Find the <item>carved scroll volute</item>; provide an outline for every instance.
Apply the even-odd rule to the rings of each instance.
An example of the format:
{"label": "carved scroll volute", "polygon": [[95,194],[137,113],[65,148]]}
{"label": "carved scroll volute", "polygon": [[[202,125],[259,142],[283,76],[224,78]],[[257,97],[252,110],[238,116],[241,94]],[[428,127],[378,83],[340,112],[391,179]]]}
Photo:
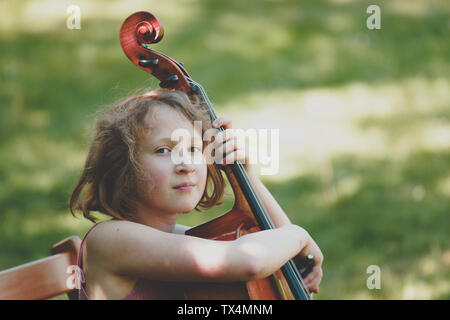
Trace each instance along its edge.
{"label": "carved scroll volute", "polygon": [[153,44],[159,42],[162,38],[164,34],[164,29],[158,18],[148,12],[137,12],[126,19],[122,25],[120,32],[120,39],[122,48],[127,57],[137,66],[156,77],[160,82],[160,86],[164,88],[180,90],[187,93],[191,92],[191,88],[186,78],[190,76],[181,64],[171,58],[149,48],[145,45]]}

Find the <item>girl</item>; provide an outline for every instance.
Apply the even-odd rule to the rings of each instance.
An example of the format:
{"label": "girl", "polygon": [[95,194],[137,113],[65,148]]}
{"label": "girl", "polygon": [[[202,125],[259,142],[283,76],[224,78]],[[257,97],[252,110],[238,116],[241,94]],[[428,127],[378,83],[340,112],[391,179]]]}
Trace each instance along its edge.
{"label": "girl", "polygon": [[[96,223],[96,218],[90,214],[96,210],[113,218],[96,224],[86,233],[81,245],[78,262],[81,274],[81,286],[78,299],[182,299],[182,291],[178,285],[188,281],[204,282],[245,281],[266,277],[272,274],[290,259],[298,255],[313,254],[315,266],[305,280],[308,288],[317,294],[322,276],[322,253],[307,232],[299,226],[293,225],[249,165],[247,156],[236,141],[232,133],[231,119],[227,117],[220,118],[212,124],[205,110],[183,92],[158,89],[145,94],[137,94],[119,102],[111,109],[100,115],[83,171],[70,199],[70,209],[73,215],[79,209],[86,218]],[[222,204],[224,181],[220,170],[222,157],[225,165],[241,159],[257,192],[277,228],[243,236],[233,241],[216,241],[189,236],[184,234],[189,227],[176,224],[177,215]],[[172,160],[171,153],[178,142],[170,140],[175,129],[186,129],[194,139],[188,145],[188,152],[206,160],[201,162],[181,161],[177,163]],[[206,129],[224,127],[226,131],[216,133],[213,142],[201,141]],[[201,153],[212,142],[216,162],[208,161],[211,157]],[[201,129],[193,126],[193,121],[202,121]]]}

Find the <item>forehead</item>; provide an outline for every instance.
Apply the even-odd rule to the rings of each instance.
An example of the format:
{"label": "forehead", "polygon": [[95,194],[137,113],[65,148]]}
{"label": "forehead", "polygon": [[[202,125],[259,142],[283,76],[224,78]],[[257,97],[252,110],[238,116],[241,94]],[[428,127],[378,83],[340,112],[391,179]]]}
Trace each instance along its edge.
{"label": "forehead", "polygon": [[178,129],[183,129],[188,131],[192,137],[202,136],[198,129],[194,131],[194,125],[193,121],[189,119],[180,111],[176,110],[171,107],[162,104],[150,109],[146,116],[145,120],[149,141],[154,142],[161,139],[170,138],[173,132]]}

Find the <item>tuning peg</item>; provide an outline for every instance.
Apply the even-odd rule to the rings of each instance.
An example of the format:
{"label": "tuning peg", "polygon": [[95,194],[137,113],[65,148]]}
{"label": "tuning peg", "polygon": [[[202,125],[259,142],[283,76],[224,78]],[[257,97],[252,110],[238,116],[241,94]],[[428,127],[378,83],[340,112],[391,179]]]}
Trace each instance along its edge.
{"label": "tuning peg", "polygon": [[169,88],[174,86],[177,82],[179,80],[177,75],[173,75],[160,82],[160,87],[165,88]]}
{"label": "tuning peg", "polygon": [[147,59],[149,60],[143,59],[138,62],[141,67],[150,68],[152,69],[157,66],[159,61],[157,60],[159,59],[156,58],[152,59]]}
{"label": "tuning peg", "polygon": [[308,254],[306,257],[305,265],[300,271],[302,277],[306,277],[312,270],[312,269],[314,266],[314,255],[312,254]]}

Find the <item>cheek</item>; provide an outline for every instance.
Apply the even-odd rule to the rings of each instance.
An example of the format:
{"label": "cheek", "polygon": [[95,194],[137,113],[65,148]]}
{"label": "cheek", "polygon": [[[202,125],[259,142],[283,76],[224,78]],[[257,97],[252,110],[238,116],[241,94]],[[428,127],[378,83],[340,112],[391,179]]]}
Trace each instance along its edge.
{"label": "cheek", "polygon": [[148,176],[148,183],[152,185],[158,190],[158,186],[163,186],[169,183],[170,173],[171,168],[170,164],[163,161],[152,161],[153,159],[148,158],[143,160],[143,168]]}

